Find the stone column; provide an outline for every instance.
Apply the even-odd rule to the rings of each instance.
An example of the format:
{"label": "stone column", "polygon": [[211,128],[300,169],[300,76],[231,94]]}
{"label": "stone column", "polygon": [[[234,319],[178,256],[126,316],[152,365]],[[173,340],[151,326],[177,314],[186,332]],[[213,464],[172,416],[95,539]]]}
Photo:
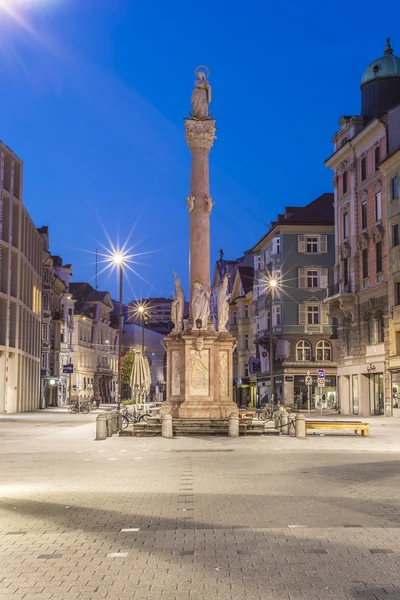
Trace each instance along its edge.
{"label": "stone column", "polygon": [[190,252],[189,256],[190,270],[190,301],[192,300],[193,284],[197,279],[206,289],[210,290],[210,215],[212,207],[212,203],[209,193],[209,153],[215,138],[215,120],[211,119],[202,121],[189,119],[185,119],[186,139],[192,154],[190,193],[191,201],[187,203],[190,214]]}

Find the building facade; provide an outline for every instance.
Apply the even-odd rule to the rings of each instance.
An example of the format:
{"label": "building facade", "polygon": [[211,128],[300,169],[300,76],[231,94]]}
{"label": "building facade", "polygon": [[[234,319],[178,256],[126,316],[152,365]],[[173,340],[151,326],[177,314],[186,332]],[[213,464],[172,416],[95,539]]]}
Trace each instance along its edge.
{"label": "building facade", "polygon": [[12,413],[33,410],[40,407],[41,314],[42,294],[42,244],[40,235],[37,230],[23,204],[22,197],[22,161],[6,146],[0,141],[0,413]]}
{"label": "building facade", "polygon": [[[266,370],[257,376],[257,396],[259,404],[271,400],[271,381],[268,362],[272,361],[274,400],[299,408],[316,407],[337,408],[336,356],[336,324],[329,319],[324,301],[329,283],[333,282],[334,246],[333,194],[326,193],[304,207],[286,207],[285,212],[272,223],[267,233],[252,249],[254,257],[254,287],[253,291],[254,337],[258,357],[262,353],[268,355],[268,360],[261,363]],[[325,369],[325,389],[317,385],[317,369]],[[268,286],[271,279],[278,283],[274,291]],[[273,357],[269,356],[271,334],[273,343]],[[307,376],[311,376],[311,385],[307,385]]]}
{"label": "building facade", "polygon": [[338,319],[338,382],[341,412],[358,415],[381,414],[391,415],[393,410],[390,370],[396,371],[396,359],[391,363],[392,353],[397,351],[393,342],[392,321],[396,313],[394,293],[397,274],[393,263],[396,253],[397,242],[390,248],[396,235],[397,211],[398,198],[393,198],[396,158],[389,158],[400,145],[400,59],[395,57],[388,40],[383,56],[369,65],[363,75],[361,87],[361,115],[340,117],[338,132],[334,136],[334,154],[324,163],[334,171],[335,221],[335,252],[334,285],[330,287],[327,300],[330,314]]}
{"label": "building facade", "polygon": [[118,393],[118,332],[111,320],[111,313],[114,307],[108,292],[97,291],[88,283],[74,282],[69,284],[69,291],[74,301],[71,362],[73,366],[73,372],[71,376],[71,400],[79,400],[100,399],[102,403],[115,403]]}

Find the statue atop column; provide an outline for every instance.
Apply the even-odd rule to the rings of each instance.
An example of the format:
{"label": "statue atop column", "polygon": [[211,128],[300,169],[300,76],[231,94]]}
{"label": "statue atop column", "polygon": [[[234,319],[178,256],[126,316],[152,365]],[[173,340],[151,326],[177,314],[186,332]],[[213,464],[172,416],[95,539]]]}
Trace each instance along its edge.
{"label": "statue atop column", "polygon": [[192,113],[189,112],[190,116],[195,120],[206,120],[210,118],[212,113],[208,114],[208,108],[211,101],[211,86],[207,78],[210,74],[210,72],[208,68],[204,66],[200,66],[195,69],[194,74],[196,75],[195,86],[193,90],[191,99],[192,109]]}
{"label": "statue atop column", "polygon": [[230,277],[229,273],[226,273],[223,278],[218,292],[217,303],[218,332],[223,332],[227,331],[226,327],[229,317],[229,301],[231,294],[227,294],[228,285],[229,277]]}
{"label": "statue atop column", "polygon": [[194,282],[191,306],[191,314],[193,321],[193,325],[197,328],[197,322],[200,320],[202,324],[201,328],[206,328],[208,323],[209,313],[210,315],[210,292],[198,281]]}
{"label": "statue atop column", "polygon": [[184,292],[180,284],[180,279],[177,278],[177,273],[175,270],[174,273],[175,293],[172,294],[174,299],[173,300],[171,308],[171,319],[174,325],[174,331],[181,331],[183,326],[184,304]]}

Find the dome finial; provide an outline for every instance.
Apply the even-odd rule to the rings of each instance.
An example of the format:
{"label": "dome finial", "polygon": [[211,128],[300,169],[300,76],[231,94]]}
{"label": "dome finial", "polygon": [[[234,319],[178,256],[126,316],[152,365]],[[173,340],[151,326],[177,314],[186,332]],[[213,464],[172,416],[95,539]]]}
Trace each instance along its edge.
{"label": "dome finial", "polygon": [[390,44],[390,37],[386,38],[386,46],[384,50],[384,54],[387,55],[391,55],[393,54],[393,50]]}

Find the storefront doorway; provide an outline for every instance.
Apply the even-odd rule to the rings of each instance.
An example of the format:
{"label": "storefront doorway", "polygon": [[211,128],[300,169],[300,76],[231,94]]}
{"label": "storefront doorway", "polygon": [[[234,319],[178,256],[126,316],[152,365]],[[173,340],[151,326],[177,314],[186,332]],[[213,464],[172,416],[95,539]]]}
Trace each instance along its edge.
{"label": "storefront doorway", "polygon": [[374,374],[370,374],[370,415],[384,415],[384,390],[383,373],[376,373]]}
{"label": "storefront doorway", "polygon": [[336,380],[336,376],[325,376],[325,387],[318,387],[317,376],[312,376],[312,385],[308,386],[305,383],[305,376],[294,376],[294,407],[305,411],[310,405],[310,409],[338,410]]}

